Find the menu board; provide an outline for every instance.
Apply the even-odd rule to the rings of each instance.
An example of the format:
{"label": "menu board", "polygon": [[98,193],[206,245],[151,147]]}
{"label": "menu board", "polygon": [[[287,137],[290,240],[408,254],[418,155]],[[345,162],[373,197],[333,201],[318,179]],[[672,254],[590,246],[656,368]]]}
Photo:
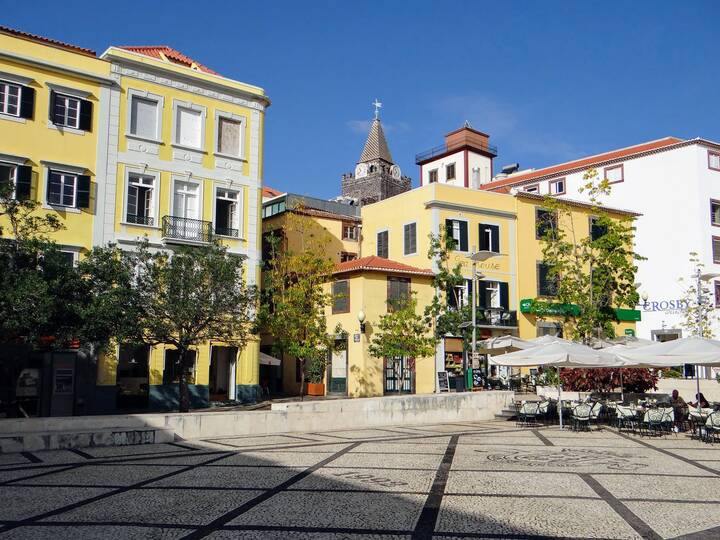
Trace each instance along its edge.
{"label": "menu board", "polygon": [[439,392],[449,392],[449,385],[448,374],[446,371],[437,372]]}

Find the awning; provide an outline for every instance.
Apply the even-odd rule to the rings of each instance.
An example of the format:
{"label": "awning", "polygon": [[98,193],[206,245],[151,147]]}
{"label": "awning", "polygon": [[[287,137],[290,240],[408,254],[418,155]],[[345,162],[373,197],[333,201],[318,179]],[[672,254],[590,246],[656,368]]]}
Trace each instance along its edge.
{"label": "awning", "polygon": [[265,353],[261,352],[259,354],[259,365],[280,366],[282,364],[281,360]]}

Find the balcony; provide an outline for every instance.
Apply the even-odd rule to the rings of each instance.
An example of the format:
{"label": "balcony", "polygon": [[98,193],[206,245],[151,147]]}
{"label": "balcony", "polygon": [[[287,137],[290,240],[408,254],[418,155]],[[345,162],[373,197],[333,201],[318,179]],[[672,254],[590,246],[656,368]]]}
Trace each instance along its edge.
{"label": "balcony", "polygon": [[176,241],[192,243],[209,243],[212,239],[212,222],[175,216],[164,216],[162,219],[162,237],[167,241]]}
{"label": "balcony", "polygon": [[517,312],[508,310],[504,308],[490,308],[478,307],[476,314],[476,322],[478,327],[483,328],[514,328],[518,326],[517,316]]}
{"label": "balcony", "polygon": [[[438,156],[450,153],[454,150],[458,150],[464,147],[469,146],[463,141],[448,145],[447,143],[430,149],[426,151],[416,154],[415,162],[419,165],[432,159]],[[497,155],[497,147],[493,145],[488,145],[484,144],[480,145],[474,144],[473,147],[480,151],[490,154],[495,158]]]}

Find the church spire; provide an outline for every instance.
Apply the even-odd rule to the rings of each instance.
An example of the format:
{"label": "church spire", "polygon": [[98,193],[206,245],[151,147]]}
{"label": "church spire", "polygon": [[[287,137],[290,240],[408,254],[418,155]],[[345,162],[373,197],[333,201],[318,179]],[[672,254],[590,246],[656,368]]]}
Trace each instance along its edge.
{"label": "church spire", "polygon": [[360,158],[359,163],[366,163],[371,161],[380,159],[390,164],[394,163],[393,162],[380,120],[376,117],[373,121],[371,126],[370,131]]}

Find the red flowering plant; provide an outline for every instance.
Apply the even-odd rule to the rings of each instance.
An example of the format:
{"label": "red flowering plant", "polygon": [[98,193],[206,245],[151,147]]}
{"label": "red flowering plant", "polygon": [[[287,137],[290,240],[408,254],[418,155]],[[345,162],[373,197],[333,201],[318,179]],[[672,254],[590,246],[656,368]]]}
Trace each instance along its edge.
{"label": "red flowering plant", "polygon": [[561,379],[564,390],[572,391],[589,392],[595,391],[603,393],[611,392],[620,388],[622,375],[622,386],[626,392],[641,393],[657,388],[658,376],[654,370],[642,368],[599,368],[595,369],[561,369]]}

